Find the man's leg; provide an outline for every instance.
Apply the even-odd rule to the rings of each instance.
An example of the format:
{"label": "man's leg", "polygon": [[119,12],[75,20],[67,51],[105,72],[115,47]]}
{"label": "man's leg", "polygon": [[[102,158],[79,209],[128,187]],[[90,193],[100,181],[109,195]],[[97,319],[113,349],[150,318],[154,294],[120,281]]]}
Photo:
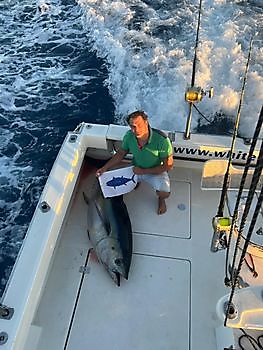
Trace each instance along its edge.
{"label": "man's leg", "polygon": [[166,202],[165,200],[169,197],[170,193],[170,180],[167,172],[157,175],[142,175],[140,179],[150,184],[156,191],[156,193],[158,197],[158,207],[157,212],[159,215],[163,214],[167,211]]}
{"label": "man's leg", "polygon": [[164,214],[167,210],[166,204],[165,200],[170,196],[170,192],[156,191],[158,198],[158,208],[157,212],[159,215]]}

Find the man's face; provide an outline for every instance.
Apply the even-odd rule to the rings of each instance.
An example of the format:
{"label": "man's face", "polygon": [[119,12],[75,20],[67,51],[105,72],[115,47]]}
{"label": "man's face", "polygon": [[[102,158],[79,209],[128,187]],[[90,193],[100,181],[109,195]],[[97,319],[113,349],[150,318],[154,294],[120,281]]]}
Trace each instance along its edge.
{"label": "man's face", "polygon": [[137,138],[143,137],[144,135],[148,134],[148,121],[143,119],[143,117],[142,116],[138,116],[130,119],[129,124],[131,130]]}

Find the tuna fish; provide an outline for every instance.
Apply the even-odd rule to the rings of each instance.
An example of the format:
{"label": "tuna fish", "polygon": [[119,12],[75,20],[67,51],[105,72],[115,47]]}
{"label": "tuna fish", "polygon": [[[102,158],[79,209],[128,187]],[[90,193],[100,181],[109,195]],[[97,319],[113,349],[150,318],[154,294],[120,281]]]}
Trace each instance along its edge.
{"label": "tuna fish", "polygon": [[116,284],[120,287],[120,276],[123,276],[127,280],[132,256],[132,233],[131,224],[127,208],[123,200],[123,195],[105,199],[99,190],[94,197],[90,199],[83,193],[85,201],[88,205],[88,228],[89,238],[93,246],[95,252],[99,260],[104,266]]}

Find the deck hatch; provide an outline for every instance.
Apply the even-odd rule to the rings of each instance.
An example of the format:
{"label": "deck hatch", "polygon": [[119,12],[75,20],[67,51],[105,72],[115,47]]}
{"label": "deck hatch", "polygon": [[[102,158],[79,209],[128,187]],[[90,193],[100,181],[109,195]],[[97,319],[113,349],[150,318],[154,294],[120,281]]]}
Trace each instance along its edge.
{"label": "deck hatch", "polygon": [[120,288],[116,287],[101,265],[97,262],[95,257],[91,255],[89,261],[90,273],[85,276],[78,305],[66,350],[85,349],[131,349],[135,350],[156,349],[171,349],[189,350],[190,310],[190,265],[188,261],[182,260],[141,255],[134,255],[131,268],[129,281],[122,280]]}
{"label": "deck hatch", "polygon": [[190,183],[187,182],[171,180],[171,194],[167,201],[167,206],[168,210],[164,215],[156,215],[157,207],[157,196],[148,184],[142,183],[138,189],[131,192],[125,196],[125,200],[128,206],[128,210],[131,218],[133,232],[142,233],[188,239],[191,237],[190,224]]}

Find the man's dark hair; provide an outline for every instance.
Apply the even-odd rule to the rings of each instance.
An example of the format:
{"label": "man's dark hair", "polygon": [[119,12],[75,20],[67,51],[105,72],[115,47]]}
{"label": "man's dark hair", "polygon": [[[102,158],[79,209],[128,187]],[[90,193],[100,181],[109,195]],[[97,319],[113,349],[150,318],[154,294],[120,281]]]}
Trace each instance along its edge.
{"label": "man's dark hair", "polygon": [[138,110],[128,115],[128,117],[126,119],[127,123],[129,124],[130,119],[137,118],[135,117],[141,116],[144,120],[148,120],[148,116],[147,115],[144,111]]}

